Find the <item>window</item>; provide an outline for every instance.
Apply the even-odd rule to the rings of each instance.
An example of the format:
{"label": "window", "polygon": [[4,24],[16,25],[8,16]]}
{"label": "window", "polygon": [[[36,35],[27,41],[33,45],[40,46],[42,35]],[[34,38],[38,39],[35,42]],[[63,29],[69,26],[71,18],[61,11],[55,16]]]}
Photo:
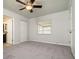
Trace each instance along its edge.
{"label": "window", "polygon": [[38,33],[41,34],[51,34],[51,24],[47,22],[41,22],[43,23],[39,23],[38,26]]}

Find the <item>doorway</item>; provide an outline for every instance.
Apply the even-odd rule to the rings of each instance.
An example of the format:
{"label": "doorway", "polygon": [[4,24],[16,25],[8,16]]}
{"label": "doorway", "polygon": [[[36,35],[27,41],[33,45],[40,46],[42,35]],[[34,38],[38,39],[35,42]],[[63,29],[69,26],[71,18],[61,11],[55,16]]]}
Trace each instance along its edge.
{"label": "doorway", "polygon": [[13,20],[12,17],[4,15],[3,18],[3,46],[6,47],[11,47],[13,43],[12,34],[13,25],[12,20]]}

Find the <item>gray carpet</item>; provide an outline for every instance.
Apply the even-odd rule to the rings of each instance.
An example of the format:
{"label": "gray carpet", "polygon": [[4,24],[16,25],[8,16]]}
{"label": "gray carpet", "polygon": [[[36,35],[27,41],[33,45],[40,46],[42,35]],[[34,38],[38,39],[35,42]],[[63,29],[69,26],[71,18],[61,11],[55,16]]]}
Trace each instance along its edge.
{"label": "gray carpet", "polygon": [[71,52],[70,47],[59,45],[44,43],[30,41],[26,41],[28,42],[24,42],[20,44],[12,46],[13,47],[8,48],[4,48],[3,57],[3,59],[74,59]]}

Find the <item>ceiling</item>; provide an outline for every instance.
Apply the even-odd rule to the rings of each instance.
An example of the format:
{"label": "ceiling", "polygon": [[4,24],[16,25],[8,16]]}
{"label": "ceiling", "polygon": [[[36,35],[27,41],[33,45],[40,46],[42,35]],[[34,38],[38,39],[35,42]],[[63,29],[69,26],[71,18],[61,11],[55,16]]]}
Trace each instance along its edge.
{"label": "ceiling", "polygon": [[[66,10],[70,8],[70,3],[69,5],[70,1],[71,0],[36,0],[34,4],[42,4],[43,7],[42,8],[34,9],[32,10],[35,12],[31,13],[25,9],[25,10],[20,11],[19,9],[23,7],[23,5],[17,2],[15,1],[17,0],[3,0],[3,7],[14,12],[24,16],[28,18],[32,18],[41,16],[46,15],[52,13],[58,12]],[[26,0],[27,2],[29,0]],[[25,1],[23,0],[20,1]]]}

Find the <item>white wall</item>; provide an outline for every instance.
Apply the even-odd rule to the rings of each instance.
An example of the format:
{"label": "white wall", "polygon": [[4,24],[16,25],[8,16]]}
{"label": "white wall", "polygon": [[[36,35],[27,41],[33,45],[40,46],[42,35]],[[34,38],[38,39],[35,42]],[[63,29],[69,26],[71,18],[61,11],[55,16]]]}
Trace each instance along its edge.
{"label": "white wall", "polygon": [[[44,42],[56,44],[65,45],[70,46],[70,42],[71,38],[69,32],[71,31],[70,24],[69,13],[68,9],[67,11],[63,11],[58,13],[51,14],[44,16],[39,17],[30,19],[29,22],[29,40],[35,41]],[[48,20],[47,19],[52,21],[52,34],[48,35],[41,35],[37,33],[37,22],[36,24],[37,20],[46,20],[44,19]]]}
{"label": "white wall", "polygon": [[27,18],[14,12],[4,8],[3,11],[3,15],[6,15],[11,17],[15,19],[13,20],[20,20],[27,21]]}
{"label": "white wall", "polygon": [[21,42],[27,41],[27,18],[24,17],[20,15],[6,9],[4,9],[3,12],[4,15],[9,16],[13,18],[12,22],[13,28],[12,32],[13,36],[12,35],[13,39],[12,37],[13,41],[13,44],[17,44]]}

